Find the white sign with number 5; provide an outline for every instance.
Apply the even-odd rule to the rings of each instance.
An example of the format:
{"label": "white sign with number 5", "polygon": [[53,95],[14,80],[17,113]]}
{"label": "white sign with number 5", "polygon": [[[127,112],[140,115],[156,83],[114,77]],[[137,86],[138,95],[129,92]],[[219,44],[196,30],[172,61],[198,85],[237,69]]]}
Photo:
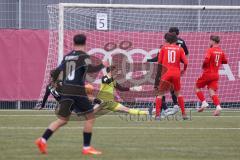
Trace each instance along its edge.
{"label": "white sign with number 5", "polygon": [[108,23],[107,14],[105,13],[97,13],[96,18],[96,26],[97,30],[107,30],[108,28]]}

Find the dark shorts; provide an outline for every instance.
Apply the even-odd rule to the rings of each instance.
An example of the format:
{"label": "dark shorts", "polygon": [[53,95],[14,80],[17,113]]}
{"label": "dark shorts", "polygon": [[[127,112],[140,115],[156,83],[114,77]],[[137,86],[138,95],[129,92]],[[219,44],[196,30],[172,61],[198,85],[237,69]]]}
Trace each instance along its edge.
{"label": "dark shorts", "polygon": [[79,114],[89,113],[93,111],[93,107],[94,107],[92,103],[88,98],[87,96],[61,96],[61,100],[59,102],[59,106],[57,110],[56,109],[56,113],[58,116],[65,117],[65,118],[70,116],[72,112],[76,112],[74,113]]}

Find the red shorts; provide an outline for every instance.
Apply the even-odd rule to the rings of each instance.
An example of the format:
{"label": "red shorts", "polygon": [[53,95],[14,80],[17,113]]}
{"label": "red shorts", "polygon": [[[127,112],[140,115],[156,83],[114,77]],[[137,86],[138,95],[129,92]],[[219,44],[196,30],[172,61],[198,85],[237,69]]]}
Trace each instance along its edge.
{"label": "red shorts", "polygon": [[210,73],[203,73],[198,79],[196,82],[196,86],[199,88],[204,88],[206,86],[211,89],[215,90],[215,92],[218,88],[218,85],[219,75]]}
{"label": "red shorts", "polygon": [[170,72],[168,72],[164,74],[161,79],[159,88],[161,92],[162,91],[167,91],[169,90],[180,91],[181,87],[180,78],[180,73]]}

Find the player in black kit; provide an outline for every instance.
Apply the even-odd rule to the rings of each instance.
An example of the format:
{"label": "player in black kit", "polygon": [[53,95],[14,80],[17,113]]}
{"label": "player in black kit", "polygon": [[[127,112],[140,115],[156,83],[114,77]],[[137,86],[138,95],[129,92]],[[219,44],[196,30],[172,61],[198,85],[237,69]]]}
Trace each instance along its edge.
{"label": "player in black kit", "polygon": [[91,64],[90,56],[85,53],[86,35],[80,34],[74,36],[73,40],[74,44],[74,50],[72,51],[64,57],[62,63],[55,70],[53,74],[53,79],[60,79],[62,83],[60,88],[58,88],[58,92],[61,96],[60,100],[57,114],[58,118],[56,121],[52,122],[42,136],[36,140],[36,144],[38,147],[41,153],[46,154],[47,152],[47,144],[46,142],[57,129],[65,125],[68,121],[72,111],[83,113],[86,119],[83,130],[83,143],[82,154],[95,154],[97,155],[102,153],[90,146],[91,139],[93,126],[95,118],[93,112],[93,108],[96,108],[98,104],[93,106],[86,93],[85,88],[85,77],[88,72],[98,72],[108,64],[106,62],[95,66]]}

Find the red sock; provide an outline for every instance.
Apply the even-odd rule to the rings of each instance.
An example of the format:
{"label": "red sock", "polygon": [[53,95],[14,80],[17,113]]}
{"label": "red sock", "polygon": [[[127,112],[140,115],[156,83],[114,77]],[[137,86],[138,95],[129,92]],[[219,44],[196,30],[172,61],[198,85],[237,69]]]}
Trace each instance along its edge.
{"label": "red sock", "polygon": [[178,103],[181,109],[182,114],[185,114],[185,108],[184,99],[181,95],[179,98],[178,96]]}
{"label": "red sock", "polygon": [[198,91],[197,93],[196,91],[196,94],[199,100],[202,102],[205,100],[204,93],[203,95],[202,91]]}
{"label": "red sock", "polygon": [[155,100],[156,106],[156,116],[160,116],[160,112],[162,105],[162,98],[157,98],[156,96],[156,102]]}
{"label": "red sock", "polygon": [[220,105],[220,101],[217,95],[213,95],[212,98],[213,102],[215,106]]}

